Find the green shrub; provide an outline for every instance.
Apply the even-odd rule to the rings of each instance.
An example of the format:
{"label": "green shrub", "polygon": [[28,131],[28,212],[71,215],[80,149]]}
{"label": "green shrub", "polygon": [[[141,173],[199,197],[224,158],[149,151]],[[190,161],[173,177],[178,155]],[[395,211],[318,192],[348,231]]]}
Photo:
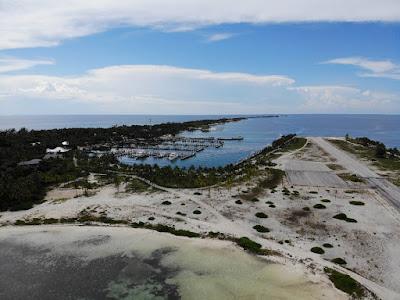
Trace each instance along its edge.
{"label": "green shrub", "polygon": [[201,214],[201,211],[199,210],[195,210],[194,209],[193,214],[197,215]]}
{"label": "green shrub", "polygon": [[235,202],[236,204],[241,205],[242,203],[242,201],[240,200],[236,200]]}
{"label": "green shrub", "polygon": [[202,236],[198,233],[180,229],[175,229],[175,227],[166,225],[160,224],[155,225],[141,222],[136,222],[138,223],[131,223],[131,227],[136,228],[143,228],[155,230],[159,232],[165,232],[173,234],[179,236],[194,237],[198,237]]}
{"label": "green shrub", "polygon": [[241,247],[244,249],[254,253],[259,254],[261,250],[262,245],[258,243],[253,241],[246,237],[242,237],[238,239],[236,239],[236,243]]}
{"label": "green shrub", "polygon": [[254,228],[257,232],[264,233],[270,232],[271,231],[267,228],[261,225],[255,225],[254,227],[253,225],[253,230]]}
{"label": "green shrub", "polygon": [[343,220],[347,222],[353,223],[357,223],[357,220],[356,220],[352,218],[348,218],[346,214],[342,213],[340,213],[332,217],[339,220]]}
{"label": "green shrub", "polygon": [[366,293],[365,288],[350,276],[339,272],[330,268],[325,267],[324,270],[327,274],[329,278],[335,286],[335,287],[344,292],[357,299],[361,299],[365,297]]}
{"label": "green shrub", "polygon": [[261,218],[268,218],[268,215],[264,214],[266,213],[261,212],[257,212],[255,215],[256,217]]}
{"label": "green shrub", "polygon": [[269,205],[270,208],[275,208],[277,207],[273,204]]}
{"label": "green shrub", "polygon": [[162,205],[171,205],[171,202],[167,200],[165,201],[164,202],[163,200]]}
{"label": "green shrub", "polygon": [[335,258],[331,260],[333,261],[332,262],[340,265],[344,265],[348,263],[343,259],[341,258]]}
{"label": "green shrub", "polygon": [[325,248],[333,248],[333,245],[329,243],[324,243],[323,246]]}
{"label": "green shrub", "polygon": [[310,208],[308,207],[303,207],[302,209],[305,211],[310,211]]}
{"label": "green shrub", "polygon": [[353,205],[360,206],[366,205],[365,204],[365,203],[361,201],[350,201],[349,203]]}
{"label": "green shrub", "polygon": [[328,203],[332,202],[328,199],[322,199],[321,202]]}
{"label": "green shrub", "polygon": [[313,194],[318,194],[318,192],[316,191],[311,191],[308,193]]}
{"label": "green shrub", "polygon": [[259,202],[259,199],[255,197],[250,200],[253,202]]}
{"label": "green shrub", "polygon": [[14,224],[15,225],[27,225],[25,221],[23,220],[16,220]]}
{"label": "green shrub", "polygon": [[313,207],[316,209],[324,209],[327,207],[325,205],[318,203],[319,204],[315,204]]}
{"label": "green shrub", "polygon": [[309,250],[312,252],[318,254],[323,254],[326,252],[320,247],[313,247]]}

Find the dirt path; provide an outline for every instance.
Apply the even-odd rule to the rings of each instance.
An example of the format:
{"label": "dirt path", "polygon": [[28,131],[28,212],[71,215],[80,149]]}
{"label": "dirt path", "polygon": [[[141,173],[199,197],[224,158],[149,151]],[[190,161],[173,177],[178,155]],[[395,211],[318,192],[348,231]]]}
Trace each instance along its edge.
{"label": "dirt path", "polygon": [[331,143],[320,137],[310,137],[309,139],[313,142],[319,146],[337,160],[337,163],[341,165],[351,172],[359,176],[364,178],[371,187],[374,188],[386,199],[400,212],[400,190],[399,188],[370,169],[364,164],[358,160],[352,157],[342,150],[336,147]]}

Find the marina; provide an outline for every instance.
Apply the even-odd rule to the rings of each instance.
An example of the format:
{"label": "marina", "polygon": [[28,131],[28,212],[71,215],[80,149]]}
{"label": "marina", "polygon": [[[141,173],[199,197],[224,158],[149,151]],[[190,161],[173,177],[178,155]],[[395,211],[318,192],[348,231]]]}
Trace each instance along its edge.
{"label": "marina", "polygon": [[218,149],[223,147],[226,141],[242,141],[244,138],[240,136],[234,137],[202,137],[164,136],[157,140],[150,142],[145,140],[135,141],[130,141],[121,146],[111,148],[111,153],[120,158],[128,157],[130,159],[142,161],[148,158],[159,159],[165,159],[172,162],[178,160],[186,160],[196,156],[196,154],[208,148]]}

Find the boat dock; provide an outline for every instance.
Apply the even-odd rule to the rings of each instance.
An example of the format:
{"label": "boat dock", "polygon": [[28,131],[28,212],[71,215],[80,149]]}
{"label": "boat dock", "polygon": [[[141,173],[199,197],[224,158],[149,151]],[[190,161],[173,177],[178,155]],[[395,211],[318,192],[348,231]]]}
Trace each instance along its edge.
{"label": "boat dock", "polygon": [[240,141],[244,138],[240,136],[236,137],[196,137],[166,136],[160,138],[157,140],[148,141],[141,139],[127,141],[123,144],[115,146],[111,149],[111,153],[118,157],[127,156],[136,159],[144,159],[148,157],[152,157],[158,159],[167,159],[171,161],[178,160],[176,159],[185,160],[194,157],[198,153],[210,147],[215,148],[222,148],[224,145],[224,141]]}

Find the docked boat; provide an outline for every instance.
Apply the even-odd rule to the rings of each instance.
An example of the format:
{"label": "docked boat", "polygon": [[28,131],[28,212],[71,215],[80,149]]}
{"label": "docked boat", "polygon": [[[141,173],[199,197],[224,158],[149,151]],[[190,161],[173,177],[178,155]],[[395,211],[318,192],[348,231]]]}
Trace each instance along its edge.
{"label": "docked boat", "polygon": [[169,154],[168,159],[171,161],[178,159],[179,155],[177,153],[173,152]]}

